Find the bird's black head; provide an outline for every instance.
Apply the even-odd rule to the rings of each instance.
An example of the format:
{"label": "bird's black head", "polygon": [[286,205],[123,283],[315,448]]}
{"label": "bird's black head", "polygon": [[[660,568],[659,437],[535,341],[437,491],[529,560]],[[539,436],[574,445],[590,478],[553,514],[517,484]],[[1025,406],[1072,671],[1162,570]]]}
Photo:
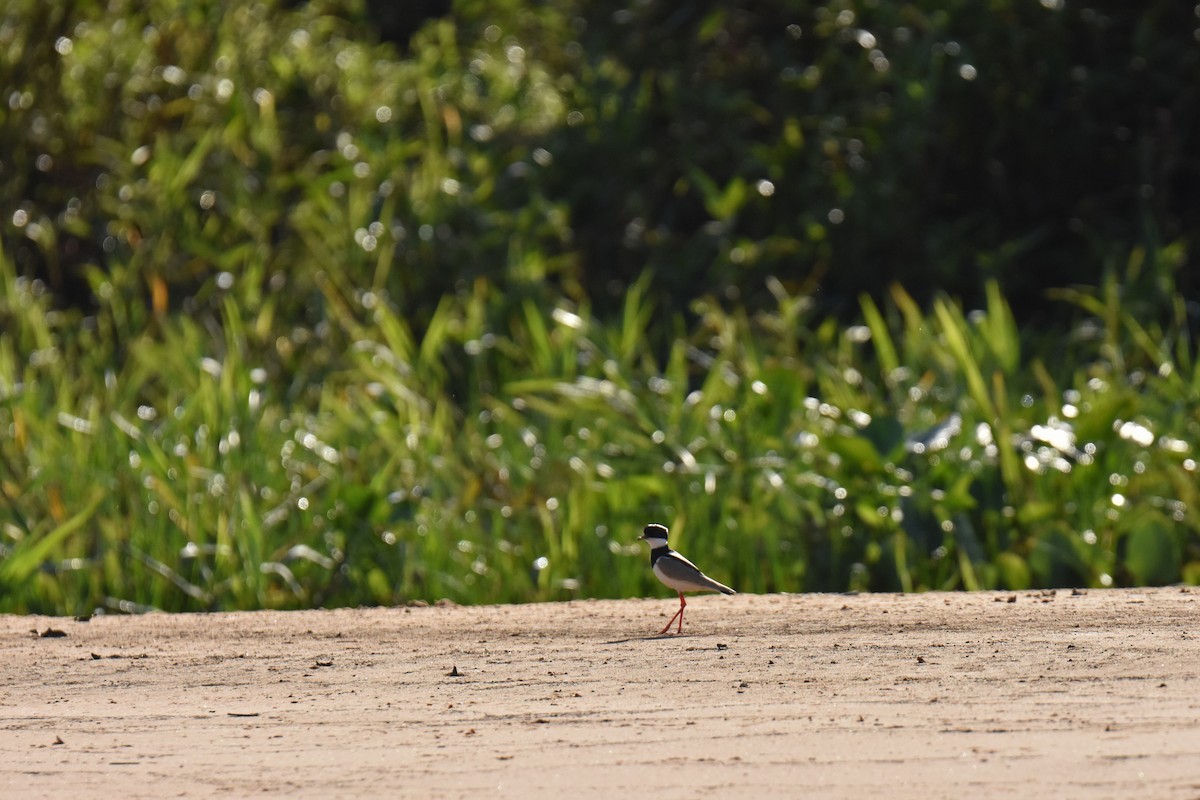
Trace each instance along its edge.
{"label": "bird's black head", "polygon": [[646,525],[640,538],[645,540],[650,539],[660,539],[664,541],[668,538],[668,530],[666,526],[655,523]]}

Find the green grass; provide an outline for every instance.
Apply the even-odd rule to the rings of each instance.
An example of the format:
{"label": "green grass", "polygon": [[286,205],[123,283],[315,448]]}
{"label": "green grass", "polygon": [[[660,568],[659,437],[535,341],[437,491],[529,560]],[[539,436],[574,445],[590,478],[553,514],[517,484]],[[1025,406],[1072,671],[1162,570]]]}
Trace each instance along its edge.
{"label": "green grass", "polygon": [[[618,320],[603,325],[584,306],[515,304],[480,281],[468,292],[446,299],[420,337],[385,298],[353,292],[330,276],[321,296],[328,323],[281,343],[230,295],[213,294],[210,317],[171,315],[136,331],[110,332],[127,313],[113,302],[82,324],[78,314],[52,310],[47,297],[0,262],[0,465],[0,609],[80,613],[95,608],[176,610],[393,603],[416,598],[484,602],[637,595],[655,590],[636,536],[647,520],[671,525],[675,543],[743,591],[976,589],[1161,583],[1200,578],[1195,450],[1199,377],[1183,314],[1152,326],[1105,303],[1117,283],[1063,295],[1084,313],[1074,335],[1032,358],[999,291],[991,291],[987,308],[968,314],[947,299],[922,312],[898,286],[882,307],[864,298],[860,324],[808,319],[807,303],[775,286],[778,308],[752,316],[701,303],[693,326],[662,317],[636,289]],[[288,370],[297,350],[323,349],[321,374]]]}
{"label": "green grass", "polygon": [[[888,182],[823,172],[842,108],[804,115],[746,164],[739,123],[759,117],[738,88],[705,81],[734,123],[694,153],[680,149],[662,174],[642,175],[661,159],[642,145],[672,93],[606,52],[584,50],[570,9],[461,2],[457,16],[425,25],[404,55],[357,30],[358,4],[54,3],[20,0],[0,11],[0,143],[4,143],[0,264],[0,611],[185,610],[394,603],[416,598],[490,602],[635,595],[659,591],[635,537],[650,519],[671,525],[674,543],[741,591],[975,589],[1200,582],[1200,498],[1196,479],[1200,378],[1187,303],[1172,281],[1188,267],[1183,244],[1138,251],[1097,286],[1062,288],[1055,334],[1021,331],[995,284],[978,310],[944,296],[920,305],[899,286],[835,319],[824,314],[798,264],[832,264],[825,224],[804,218],[759,230],[765,175],[815,209]],[[613,267],[646,256],[656,266],[615,298],[595,293]],[[733,275],[747,305],[687,276]],[[848,62],[835,32],[818,33],[829,68]],[[794,282],[740,280],[778,263]],[[679,211],[679,230],[651,221],[650,205]],[[28,276],[37,274],[82,298],[77,308]],[[852,126],[881,170],[890,151]],[[603,194],[599,224],[577,219]],[[722,75],[725,49],[699,53]],[[686,240],[693,206],[709,216]],[[699,297],[685,310],[666,298]],[[928,264],[931,275],[960,262]]]}

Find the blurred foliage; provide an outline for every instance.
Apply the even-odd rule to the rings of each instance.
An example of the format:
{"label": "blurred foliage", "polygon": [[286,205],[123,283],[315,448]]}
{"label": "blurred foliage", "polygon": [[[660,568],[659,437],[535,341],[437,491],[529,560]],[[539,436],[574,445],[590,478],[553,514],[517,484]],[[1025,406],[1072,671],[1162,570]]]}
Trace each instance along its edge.
{"label": "blurred foliage", "polygon": [[[617,274],[617,289],[649,265],[667,298],[691,298],[696,284],[736,299],[772,275],[813,292],[827,309],[852,309],[858,292],[880,295],[891,280],[912,287],[922,302],[939,289],[978,303],[987,278],[997,279],[1025,319],[1044,309],[1045,287],[1098,282],[1102,266],[1117,267],[1132,245],[1156,252],[1164,243],[1181,241],[1193,251],[1200,214],[1200,159],[1190,145],[1200,133],[1200,90],[1192,78],[1200,69],[1199,20],[1190,6],[1167,2],[1108,8],[1020,1],[982,3],[773,2],[748,4],[637,4],[614,14],[601,5],[580,4],[581,79],[570,99],[584,118],[550,148],[561,166],[551,195],[568,197],[586,267],[599,274],[588,283],[593,296]],[[1186,293],[1198,287],[1192,270],[1180,265],[1175,278]],[[588,180],[595,163],[605,163],[604,175]]]}
{"label": "blurred foliage", "polygon": [[[1200,138],[1200,52],[1194,8],[1165,0],[1114,9],[1022,0],[956,3],[796,2],[697,4],[639,3],[624,9],[578,0],[538,6],[459,0],[451,16],[424,21],[438,3],[415,4],[404,11],[348,1],[230,4],[220,0],[56,3],[16,0],[0,15],[0,206],[18,212],[0,221],[0,239],[23,271],[42,277],[60,295],[85,301],[95,289],[77,279],[97,266],[113,282],[183,308],[217,271],[235,270],[269,290],[288,285],[287,318],[306,311],[315,274],[337,260],[361,285],[391,293],[419,320],[429,318],[441,297],[483,274],[519,294],[549,278],[569,297],[591,299],[600,314],[619,307],[626,287],[649,270],[653,297],[674,312],[705,294],[753,304],[768,301],[763,282],[772,275],[833,311],[850,313],[863,290],[878,298],[896,280],[925,303],[937,289],[979,304],[986,279],[997,279],[1023,319],[1046,318],[1045,288],[1096,283],[1138,246],[1152,257],[1169,243],[1193,252],[1200,223],[1200,155],[1188,144]],[[1165,278],[1189,295],[1198,288],[1188,258],[1164,278],[1165,265],[1147,270],[1145,291],[1160,298]],[[336,235],[312,236],[316,216]],[[401,44],[374,44],[377,33]]]}
{"label": "blurred foliage", "polygon": [[977,589],[1165,583],[1200,578],[1200,483],[1196,482],[1200,372],[1181,299],[1167,325],[1142,322],[1119,309],[1119,282],[1063,294],[1086,315],[1068,338],[1034,356],[994,283],[985,309],[969,313],[944,296],[926,313],[897,285],[882,305],[863,295],[859,324],[815,320],[811,300],[772,282],[775,307],[750,315],[703,301],[662,360],[652,352],[650,330],[663,324],[638,284],[626,295],[620,322],[603,323],[584,306],[524,304],[517,313],[482,279],[464,296],[444,302],[420,335],[395,306],[367,293],[352,301],[326,285],[331,320],[351,342],[325,379],[288,401],[293,386],[272,380],[253,352],[233,296],[224,295],[219,327],[174,314],[154,333],[135,336],[120,360],[104,331],[114,312],[102,308],[94,329],[53,308],[40,284],[17,277],[8,261],[0,263],[0,403],[3,527],[0,543],[0,601],[6,611],[201,609],[392,603],[415,598],[486,602],[637,594],[655,590],[636,534],[649,518],[668,523],[680,548],[706,554],[719,575],[744,591]]}
{"label": "blurred foliage", "polygon": [[654,586],[634,537],[649,518],[670,524],[681,547],[705,553],[740,590],[885,590],[1200,582],[1195,271],[1198,204],[1196,15],[1175,3],[1097,11],[1053,2],[672,4],[457,2],[446,18],[426,3],[380,28],[381,4],[333,0],[288,2],[13,0],[0,16],[0,610],[191,609],[384,603],[445,596],[475,602],[634,594]]}

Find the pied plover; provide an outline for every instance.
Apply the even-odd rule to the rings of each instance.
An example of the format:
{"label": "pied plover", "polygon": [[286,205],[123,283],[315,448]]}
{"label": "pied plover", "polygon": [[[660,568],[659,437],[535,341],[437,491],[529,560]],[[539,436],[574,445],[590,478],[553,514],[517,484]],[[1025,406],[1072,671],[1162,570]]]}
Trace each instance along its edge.
{"label": "pied plover", "polygon": [[654,574],[665,585],[678,592],[681,607],[662,630],[659,635],[665,635],[677,618],[678,620],[677,633],[681,633],[686,601],[684,597],[684,591],[712,591],[727,594],[736,594],[734,590],[708,577],[688,559],[668,546],[668,529],[661,524],[651,523],[645,527],[640,538],[646,541],[650,547],[650,559]]}

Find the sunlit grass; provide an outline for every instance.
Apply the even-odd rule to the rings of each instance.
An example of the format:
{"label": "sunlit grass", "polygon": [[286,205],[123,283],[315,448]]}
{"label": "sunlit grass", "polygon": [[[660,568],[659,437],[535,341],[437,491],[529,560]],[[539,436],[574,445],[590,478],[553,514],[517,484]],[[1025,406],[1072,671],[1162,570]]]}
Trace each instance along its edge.
{"label": "sunlit grass", "polygon": [[[660,308],[662,268],[593,313],[580,268],[570,163],[572,141],[639,142],[638,118],[615,114],[611,59],[573,56],[578,19],[558,8],[508,10],[555,47],[522,49],[482,5],[463,29],[449,18],[429,23],[402,58],[317,4],[81,5],[76,10],[24,0],[6,11],[10,156],[52,168],[29,194],[14,181],[5,232],[19,253],[0,253],[0,611],[59,611],[292,607],[441,599],[483,603],[656,593],[637,534],[650,519],[671,525],[674,542],[740,591],[901,590],[1200,582],[1200,518],[1195,458],[1200,424],[1194,318],[1169,276],[1187,260],[1177,245],[1133,256],[1099,286],[1062,288],[1056,336],[1021,331],[996,284],[978,310],[945,296],[921,306],[899,286],[838,319],[818,314],[814,298],[773,278],[744,290],[771,305],[743,308],[687,286],[691,308]],[[694,267],[732,248],[748,258],[776,246],[790,263],[824,251],[824,224],[807,224],[798,238],[722,236],[681,254],[662,239],[659,250]],[[722,183],[694,166],[669,182],[683,204],[693,181],[717,231],[767,198],[738,174]],[[63,311],[29,275],[51,273],[72,236],[99,249],[80,261],[86,310]],[[796,127],[786,148],[825,159],[825,146]],[[578,183],[582,194],[606,187],[603,172]],[[848,63],[835,41],[828,62]]]}
{"label": "sunlit grass", "polygon": [[[992,290],[987,307],[967,314],[947,299],[924,313],[898,288],[882,307],[864,298],[861,324],[808,326],[800,300],[780,292],[778,309],[751,317],[710,304],[698,307],[697,323],[656,354],[662,321],[637,290],[628,294],[624,315],[607,326],[576,306],[513,305],[484,284],[445,301],[423,334],[416,334],[385,298],[325,285],[329,369],[296,385],[230,296],[213,302],[215,325],[181,315],[117,338],[101,336],[115,313],[104,309],[81,329],[79,315],[57,312],[3,261],[0,362],[0,455],[4,467],[0,570],[3,610],[201,609],[383,603],[442,598],[480,602],[633,595],[655,591],[635,535],[649,519],[667,523],[681,549],[702,555],[709,571],[744,591],[902,590],[1156,583],[1197,579],[1196,372],[1182,317],[1153,332],[1127,315],[1087,317],[1067,346],[1032,357],[1001,296]],[[1098,311],[1103,288],[1069,296],[1087,311]]]}

